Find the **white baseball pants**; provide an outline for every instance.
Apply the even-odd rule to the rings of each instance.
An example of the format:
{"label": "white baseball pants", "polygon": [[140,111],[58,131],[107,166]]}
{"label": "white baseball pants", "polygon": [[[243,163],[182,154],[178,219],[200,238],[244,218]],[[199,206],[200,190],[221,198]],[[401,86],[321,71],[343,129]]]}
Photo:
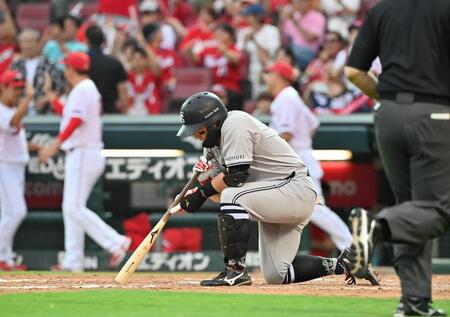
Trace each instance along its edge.
{"label": "white baseball pants", "polygon": [[325,198],[324,200],[321,184],[321,179],[323,176],[323,171],[318,161],[313,156],[313,150],[309,149],[300,151],[299,155],[307,167],[310,175],[315,185],[318,196],[322,204],[317,204],[311,218],[311,222],[328,234],[333,242],[340,251],[351,245],[352,237],[348,227],[338,215],[325,205]]}
{"label": "white baseball pants", "polygon": [[95,213],[86,207],[87,201],[93,187],[103,172],[105,167],[105,160],[99,149],[95,149],[79,148],[66,153],[65,162],[65,174],[63,200],[63,212],[65,235],[65,256],[62,264],[64,268],[76,271],[82,271],[84,262],[85,233],[89,235],[93,240],[106,250],[112,253],[119,249],[126,239],[107,224]]}
{"label": "white baseball pants", "polygon": [[13,253],[12,251],[14,236],[19,226],[25,217],[26,216],[27,208],[24,196],[25,184],[25,165],[20,163],[8,163],[0,162],[0,261],[4,261],[13,266]]}

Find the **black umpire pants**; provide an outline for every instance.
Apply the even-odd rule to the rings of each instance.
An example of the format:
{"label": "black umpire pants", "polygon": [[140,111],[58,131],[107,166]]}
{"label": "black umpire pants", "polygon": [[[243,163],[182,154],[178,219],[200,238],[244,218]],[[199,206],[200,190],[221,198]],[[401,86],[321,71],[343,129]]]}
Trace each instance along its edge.
{"label": "black umpire pants", "polygon": [[376,136],[382,163],[396,198],[397,205],[384,209],[376,217],[386,220],[390,228],[394,247],[394,263],[395,269],[400,279],[403,296],[414,296],[431,299],[431,239],[441,236],[449,229],[450,223],[450,106],[428,103],[381,100],[381,106],[376,110],[375,117]]}

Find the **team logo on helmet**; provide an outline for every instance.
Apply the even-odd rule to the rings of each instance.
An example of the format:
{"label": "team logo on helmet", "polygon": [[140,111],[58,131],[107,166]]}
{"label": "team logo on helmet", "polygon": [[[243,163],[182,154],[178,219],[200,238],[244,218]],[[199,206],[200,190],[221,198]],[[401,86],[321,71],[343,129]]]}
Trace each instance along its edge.
{"label": "team logo on helmet", "polygon": [[185,121],[184,115],[184,112],[180,112],[180,119],[183,124],[187,123]]}

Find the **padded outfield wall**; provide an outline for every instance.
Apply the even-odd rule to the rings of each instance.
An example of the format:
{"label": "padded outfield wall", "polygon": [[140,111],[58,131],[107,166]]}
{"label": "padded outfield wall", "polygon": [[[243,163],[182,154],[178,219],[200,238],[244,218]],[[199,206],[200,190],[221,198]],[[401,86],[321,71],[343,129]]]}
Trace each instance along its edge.
{"label": "padded outfield wall", "polygon": [[[91,195],[88,205],[121,232],[123,221],[142,213],[149,214],[153,225],[165,208],[168,200],[190,177],[191,169],[201,152],[201,144],[193,139],[181,140],[175,136],[179,126],[179,117],[175,115],[163,115],[154,117],[140,118],[125,116],[103,116],[106,165],[106,171]],[[329,157],[322,163],[325,173],[324,179],[329,187],[328,203],[344,220],[352,207],[359,205],[375,211],[394,202],[378,158],[371,114],[345,116],[320,116],[321,125],[314,139],[314,149],[319,150],[345,150],[352,158],[338,161],[340,153],[327,152],[317,153]],[[27,198],[29,213],[16,238],[15,246],[24,262],[32,267],[41,269],[55,261],[63,248],[63,227],[60,209],[64,174],[64,155],[60,154],[45,164],[39,164],[36,157],[32,157],[27,169]],[[219,248],[215,222],[215,204],[206,204],[203,211],[211,211],[203,215],[190,216],[169,221],[169,226],[200,226],[202,230],[201,253],[218,252]],[[43,145],[52,141],[58,132],[59,117],[27,117],[25,124],[29,141]],[[103,269],[106,256],[93,242],[87,241],[88,269]],[[434,256],[450,258],[450,236],[435,242]],[[302,252],[308,252],[310,244],[308,231],[303,234]],[[255,225],[249,250],[257,251],[257,228]],[[169,271],[175,260],[162,255]],[[206,269],[215,269],[218,263],[211,266]],[[262,121],[267,122],[268,117],[260,117]]]}

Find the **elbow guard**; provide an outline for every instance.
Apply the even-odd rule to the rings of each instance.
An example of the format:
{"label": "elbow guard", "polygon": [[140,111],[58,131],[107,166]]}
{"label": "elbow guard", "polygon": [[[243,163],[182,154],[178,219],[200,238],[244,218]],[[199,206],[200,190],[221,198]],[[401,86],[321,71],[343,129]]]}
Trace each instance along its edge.
{"label": "elbow guard", "polygon": [[248,170],[250,166],[251,165],[238,165],[240,166],[236,166],[228,168],[224,173],[224,177],[223,179],[226,185],[230,187],[241,187],[247,180],[249,175]]}

